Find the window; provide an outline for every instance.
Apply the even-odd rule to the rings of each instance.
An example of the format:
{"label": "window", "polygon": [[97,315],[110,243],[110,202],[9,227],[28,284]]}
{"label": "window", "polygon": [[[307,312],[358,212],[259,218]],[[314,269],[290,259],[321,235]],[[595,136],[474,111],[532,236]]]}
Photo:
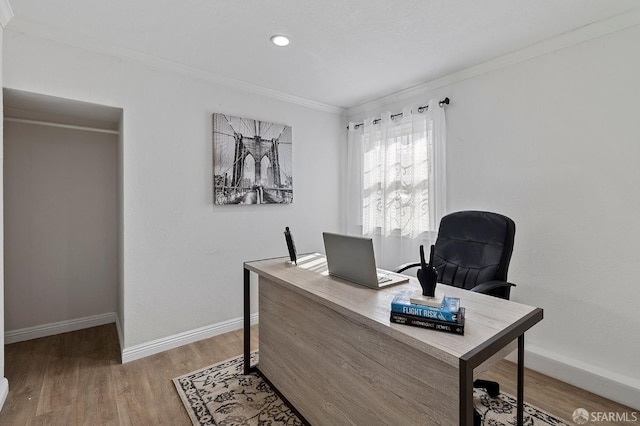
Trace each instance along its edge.
{"label": "window", "polygon": [[419,244],[430,245],[435,237],[439,220],[445,209],[445,128],[444,111],[437,100],[431,100],[426,112],[412,112],[410,107],[405,109],[402,114],[392,117],[390,113],[384,113],[379,120],[368,119],[361,125],[349,124],[349,157],[347,207],[347,223],[349,233],[372,237],[376,245],[376,256],[381,267],[391,268],[407,260],[416,259]]}

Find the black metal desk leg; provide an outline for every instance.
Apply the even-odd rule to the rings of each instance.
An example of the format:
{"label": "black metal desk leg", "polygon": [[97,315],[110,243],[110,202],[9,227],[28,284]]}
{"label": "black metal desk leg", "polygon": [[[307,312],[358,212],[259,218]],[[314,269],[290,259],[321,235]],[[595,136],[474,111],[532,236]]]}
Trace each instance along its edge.
{"label": "black metal desk leg", "polygon": [[517,426],[523,426],[523,406],[524,392],[523,388],[524,374],[524,333],[518,337],[518,354],[517,377]]}
{"label": "black metal desk leg", "polygon": [[473,402],[473,369],[467,361],[460,359],[459,366],[459,424],[462,426],[473,426],[474,413]]}
{"label": "black metal desk leg", "polygon": [[250,328],[251,327],[250,320],[250,271],[245,268],[244,271],[244,307],[244,312],[244,374],[250,374],[250,351],[251,347]]}

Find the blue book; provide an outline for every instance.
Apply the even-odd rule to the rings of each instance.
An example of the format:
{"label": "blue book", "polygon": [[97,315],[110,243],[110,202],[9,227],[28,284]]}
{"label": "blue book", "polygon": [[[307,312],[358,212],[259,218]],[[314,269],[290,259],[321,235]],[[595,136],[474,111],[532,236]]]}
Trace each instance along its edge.
{"label": "blue book", "polygon": [[391,304],[391,312],[414,316],[434,319],[442,321],[453,322],[457,321],[459,314],[459,298],[445,297],[441,308],[437,308],[414,304],[409,301],[414,291],[406,290],[402,290],[396,294]]}

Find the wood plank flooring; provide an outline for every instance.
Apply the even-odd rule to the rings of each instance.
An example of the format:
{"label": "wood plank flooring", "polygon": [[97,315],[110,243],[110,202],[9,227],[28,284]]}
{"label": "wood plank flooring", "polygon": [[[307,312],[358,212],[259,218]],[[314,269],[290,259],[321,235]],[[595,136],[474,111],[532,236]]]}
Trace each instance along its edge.
{"label": "wood plank flooring", "polygon": [[[598,412],[627,414],[628,418],[632,418],[630,414],[636,412],[637,422],[621,421],[591,422],[587,424],[599,425],[603,426],[640,424],[640,411],[609,400],[584,390],[529,369],[525,369],[524,389],[526,402],[565,420],[573,425],[572,416],[574,411],[578,408],[583,408],[590,412]],[[502,391],[515,396],[517,392],[516,387],[516,364],[505,360],[499,362],[490,370],[482,375],[482,377],[499,383]]]}
{"label": "wood plank flooring", "polygon": [[[9,383],[9,395],[0,414],[0,425],[84,425],[191,425],[190,421],[176,391],[171,379],[198,369],[233,357],[242,353],[242,330],[236,331],[181,347],[125,364],[121,364],[119,343],[115,324],[102,326],[9,345],[5,345],[5,373]],[[253,342],[257,349],[257,330]]]}
{"label": "wood plank flooring", "polygon": [[[65,425],[135,425],[190,425],[190,421],[170,379],[241,354],[242,350],[242,330],[235,331],[181,347],[125,364],[120,364],[120,350],[115,324],[102,326],[13,344],[5,346],[5,373],[9,383],[9,395],[0,414],[0,425]],[[579,407],[592,411],[632,412],[633,410],[535,372],[526,370],[525,375],[525,397],[528,402],[569,421],[574,410]],[[483,376],[499,381],[504,391],[515,395],[515,367],[511,362],[503,361]],[[252,348],[257,349],[257,326],[252,329]]]}

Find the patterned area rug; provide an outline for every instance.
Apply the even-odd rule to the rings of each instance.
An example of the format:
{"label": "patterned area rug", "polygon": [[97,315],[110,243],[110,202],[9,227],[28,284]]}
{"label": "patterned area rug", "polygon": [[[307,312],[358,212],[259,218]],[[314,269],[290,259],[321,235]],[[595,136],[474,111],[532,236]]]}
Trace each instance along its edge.
{"label": "patterned area rug", "polygon": [[[285,425],[290,426],[303,424],[294,413],[262,379],[257,373],[243,375],[243,360],[240,356],[173,379],[175,386],[194,425]],[[493,399],[482,391],[474,388],[474,406],[483,415],[483,425],[500,426],[515,425],[516,402],[514,397],[503,393]],[[547,426],[569,426],[570,424],[530,405],[524,403],[524,425]],[[256,351],[252,355],[252,365],[257,363],[258,355]]]}

